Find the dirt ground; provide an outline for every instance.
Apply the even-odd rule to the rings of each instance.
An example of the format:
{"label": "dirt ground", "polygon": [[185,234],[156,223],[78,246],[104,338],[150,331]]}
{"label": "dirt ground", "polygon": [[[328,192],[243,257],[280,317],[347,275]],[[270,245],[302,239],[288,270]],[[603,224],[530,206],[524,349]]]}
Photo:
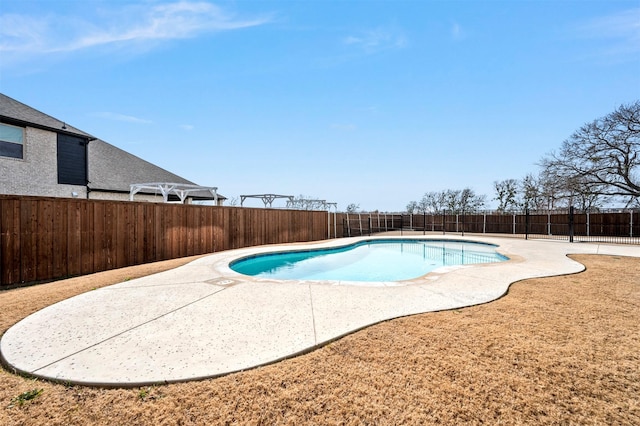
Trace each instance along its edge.
{"label": "dirt ground", "polygon": [[[57,384],[21,377],[4,370],[0,371],[0,425],[114,425],[271,424],[388,425],[411,424],[561,424],[640,425],[640,258],[584,255],[572,257],[587,266],[587,271],[575,275],[523,281],[512,285],[507,296],[485,305],[449,311],[423,314],[384,322],[352,334],[308,354],[263,367],[214,379],[162,386],[127,389],[103,389]],[[0,332],[34,311],[78,293],[184,264],[192,257],[117,270],[31,287],[0,292]]]}

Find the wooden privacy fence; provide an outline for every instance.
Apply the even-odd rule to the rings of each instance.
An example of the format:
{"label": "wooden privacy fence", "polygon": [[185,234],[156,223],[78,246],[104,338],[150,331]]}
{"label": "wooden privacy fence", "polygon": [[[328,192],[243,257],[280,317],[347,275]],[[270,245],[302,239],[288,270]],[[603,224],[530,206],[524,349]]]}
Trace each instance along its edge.
{"label": "wooden privacy fence", "polygon": [[256,245],[313,241],[327,238],[330,218],[326,212],[205,206],[17,196],[0,196],[0,286],[51,280],[139,264]]}

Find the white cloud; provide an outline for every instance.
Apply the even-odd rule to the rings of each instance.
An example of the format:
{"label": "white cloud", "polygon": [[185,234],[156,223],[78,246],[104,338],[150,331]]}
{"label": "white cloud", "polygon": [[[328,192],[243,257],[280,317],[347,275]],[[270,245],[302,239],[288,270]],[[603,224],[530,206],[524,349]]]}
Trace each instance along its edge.
{"label": "white cloud", "polygon": [[600,40],[606,42],[605,46],[600,49],[597,53],[609,56],[621,56],[635,57],[640,51],[640,8],[635,8],[622,11],[616,13],[591,20],[578,25],[573,29],[574,35],[579,38]]}
{"label": "white cloud", "polygon": [[454,40],[461,40],[465,38],[465,33],[461,26],[458,23],[454,22],[451,27],[451,35]]}
{"label": "white cloud", "polygon": [[407,44],[406,38],[398,30],[379,28],[376,29],[365,31],[357,35],[350,35],[344,39],[344,43],[361,49],[367,53],[374,53],[385,50],[404,48]]}
{"label": "white cloud", "polygon": [[185,0],[169,3],[147,3],[100,11],[100,15],[89,18],[73,16],[39,16],[8,14],[0,16],[0,52],[7,52],[21,55],[76,51],[99,46],[154,42],[166,40],[191,38],[206,33],[234,30],[261,25],[270,21],[268,17],[249,19],[241,19],[227,13],[219,7],[205,1],[192,1]]}
{"label": "white cloud", "polygon": [[179,126],[182,129],[188,131],[192,131],[195,127],[195,126],[188,124],[183,124]]}
{"label": "white cloud", "polygon": [[109,112],[99,112],[92,114],[93,116],[110,120],[119,121],[138,124],[151,124],[152,121],[132,116],[117,113]]}
{"label": "white cloud", "polygon": [[14,14],[8,14],[4,15],[0,15],[0,52],[22,51],[27,50],[37,51],[43,49],[46,42],[47,32],[49,28],[49,20],[44,18],[25,16]]}

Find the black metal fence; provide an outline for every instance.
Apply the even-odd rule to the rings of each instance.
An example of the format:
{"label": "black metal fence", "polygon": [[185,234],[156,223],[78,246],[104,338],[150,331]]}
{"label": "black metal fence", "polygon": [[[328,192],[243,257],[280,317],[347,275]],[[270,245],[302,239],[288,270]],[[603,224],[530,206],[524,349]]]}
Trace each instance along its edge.
{"label": "black metal fence", "polygon": [[611,212],[578,212],[571,208],[563,211],[531,211],[512,213],[504,213],[494,212],[449,214],[445,212],[437,214],[395,214],[373,213],[345,214],[343,218],[343,236],[358,236],[391,231],[420,231],[424,233],[491,234],[505,234],[525,238],[565,240],[571,242],[600,242],[622,244],[640,244],[640,210],[626,210]]}

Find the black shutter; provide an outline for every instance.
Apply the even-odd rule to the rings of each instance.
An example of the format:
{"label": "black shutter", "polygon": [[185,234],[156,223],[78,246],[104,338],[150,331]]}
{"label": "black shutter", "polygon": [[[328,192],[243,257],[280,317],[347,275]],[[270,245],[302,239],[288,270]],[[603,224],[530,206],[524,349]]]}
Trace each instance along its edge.
{"label": "black shutter", "polygon": [[58,134],[57,143],[58,184],[87,185],[87,157],[86,153],[87,145],[87,140],[82,138],[63,134]]}

